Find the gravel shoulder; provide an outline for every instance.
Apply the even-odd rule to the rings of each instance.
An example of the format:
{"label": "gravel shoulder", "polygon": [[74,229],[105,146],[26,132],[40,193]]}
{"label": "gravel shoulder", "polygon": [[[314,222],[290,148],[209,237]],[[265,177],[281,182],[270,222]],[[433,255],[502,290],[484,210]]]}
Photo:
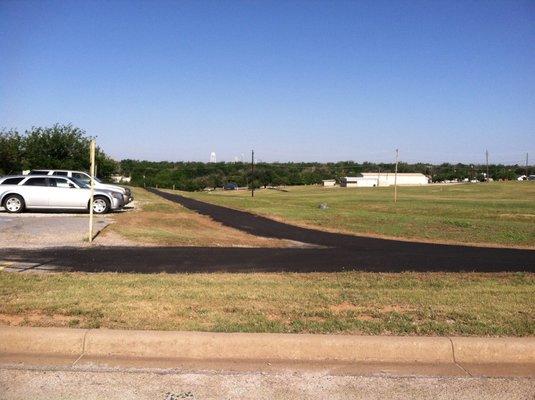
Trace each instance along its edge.
{"label": "gravel shoulder", "polygon": [[[2,247],[19,248],[41,248],[63,246],[72,246],[81,247],[89,245],[87,240],[89,227],[88,215],[81,213],[76,214],[68,213],[33,213],[11,214],[4,212],[0,212],[0,243]],[[109,225],[111,221],[109,216],[94,216],[93,228],[94,234],[97,234]]]}
{"label": "gravel shoulder", "polygon": [[139,400],[222,399],[342,399],[363,400],[384,399],[395,400],[399,399],[474,400],[484,399],[489,400],[524,400],[533,399],[535,392],[535,380],[518,378],[495,378],[363,376],[348,376],[332,374],[327,372],[305,373],[286,372],[272,373],[259,372],[229,373],[225,371],[203,372],[183,372],[160,370],[155,371],[109,370],[91,370],[69,371],[49,369],[0,369],[0,385],[3,389],[2,399],[70,399],[74,398],[120,400],[134,398]]}

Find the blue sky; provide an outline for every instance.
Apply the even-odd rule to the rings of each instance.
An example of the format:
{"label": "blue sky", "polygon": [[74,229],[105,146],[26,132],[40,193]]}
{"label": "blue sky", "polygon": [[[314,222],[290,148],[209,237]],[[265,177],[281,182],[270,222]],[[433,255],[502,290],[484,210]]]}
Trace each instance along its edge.
{"label": "blue sky", "polygon": [[450,161],[483,162],[485,148],[489,149],[492,161],[521,163],[528,150],[535,160],[535,1],[361,1],[349,2],[283,1],[177,2],[19,1],[0,0],[0,127],[20,129],[69,122],[98,137],[99,146],[114,157],[159,160],[208,160],[211,151],[216,151],[218,159],[230,161],[254,149],[259,159],[266,161],[325,161],[348,160],[391,161],[398,146],[401,160],[433,162]]}

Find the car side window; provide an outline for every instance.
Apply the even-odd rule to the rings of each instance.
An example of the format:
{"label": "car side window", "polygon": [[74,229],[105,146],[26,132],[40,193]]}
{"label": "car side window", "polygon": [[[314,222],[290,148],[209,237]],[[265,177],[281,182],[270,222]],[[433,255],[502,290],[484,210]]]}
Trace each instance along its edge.
{"label": "car side window", "polygon": [[65,180],[67,179],[50,178],[49,181],[49,186],[61,188],[70,188],[69,181]]}
{"label": "car side window", "polygon": [[24,186],[48,186],[47,183],[46,178],[29,178],[24,184]]}
{"label": "car side window", "polygon": [[30,171],[28,175],[47,175],[48,173],[48,171],[37,170],[33,170],[31,171]]}
{"label": "car side window", "polygon": [[24,178],[9,178],[7,179],[6,179],[0,184],[5,185],[16,185],[21,182]]}
{"label": "car side window", "polygon": [[82,181],[85,183],[89,183],[90,179],[89,177],[84,174],[76,173],[72,173],[72,177],[73,177]]}
{"label": "car side window", "polygon": [[54,174],[52,175],[57,176],[66,176],[64,177],[68,176],[68,173],[65,171],[56,171],[52,173]]}

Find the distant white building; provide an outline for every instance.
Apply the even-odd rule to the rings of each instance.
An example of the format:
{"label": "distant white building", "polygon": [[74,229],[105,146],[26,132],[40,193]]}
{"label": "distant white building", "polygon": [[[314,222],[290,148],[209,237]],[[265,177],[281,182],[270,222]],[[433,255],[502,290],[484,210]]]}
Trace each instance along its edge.
{"label": "distant white building", "polygon": [[360,187],[374,187],[379,186],[379,182],[377,177],[364,177],[360,176],[356,178],[357,180],[357,186]]}
{"label": "distant white building", "polygon": [[111,175],[111,180],[116,183],[130,183],[131,181],[131,177],[121,176],[123,175]]}
{"label": "distant white building", "polygon": [[358,177],[342,177],[340,181],[340,186],[343,187],[357,187],[358,185]]}
{"label": "distant white building", "polygon": [[334,187],[336,183],[337,182],[333,179],[328,179],[330,180],[323,180],[322,183],[323,181],[323,186],[326,187]]}
{"label": "distant white building", "polygon": [[[400,185],[425,185],[429,183],[429,178],[423,174],[419,173],[397,173],[397,184]],[[369,173],[361,173],[360,176],[363,180],[366,179],[376,179],[377,185],[375,186],[389,186],[394,185],[396,177],[395,176],[396,174],[391,172],[373,172]]]}
{"label": "distant white building", "polygon": [[[341,187],[366,187],[389,186],[394,185],[396,178],[395,173],[385,172],[372,172],[370,173],[362,173],[355,177],[345,177],[341,179]],[[397,185],[425,185],[429,183],[429,178],[420,173],[397,173]]]}

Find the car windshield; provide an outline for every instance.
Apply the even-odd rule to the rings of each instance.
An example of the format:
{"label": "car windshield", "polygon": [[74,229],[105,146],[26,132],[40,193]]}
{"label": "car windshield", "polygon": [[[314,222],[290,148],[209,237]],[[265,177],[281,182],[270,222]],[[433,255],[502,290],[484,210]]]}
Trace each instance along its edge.
{"label": "car windshield", "polygon": [[73,181],[80,187],[83,188],[89,188],[89,186],[84,182],[76,178],[72,177],[73,178],[69,178]]}

